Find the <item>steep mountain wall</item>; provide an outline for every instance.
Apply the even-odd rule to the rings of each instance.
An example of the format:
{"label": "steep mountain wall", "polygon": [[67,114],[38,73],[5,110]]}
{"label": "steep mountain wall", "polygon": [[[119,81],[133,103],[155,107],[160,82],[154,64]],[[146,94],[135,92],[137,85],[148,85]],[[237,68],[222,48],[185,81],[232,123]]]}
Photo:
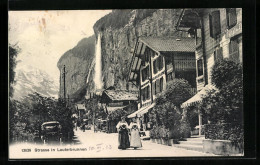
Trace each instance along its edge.
{"label": "steep mountain wall", "polygon": [[[116,87],[116,89],[126,89],[126,81],[129,67],[134,48],[138,37],[143,36],[171,36],[176,35],[183,36],[187,36],[187,34],[182,32],[178,32],[175,30],[175,26],[181,13],[182,9],[166,9],[162,10],[152,9],[146,9],[144,10],[114,10],[109,14],[103,17],[94,24],[95,37],[86,38],[80,41],[78,45],[64,54],[58,62],[58,68],[61,70],[65,64],[66,66],[66,89],[67,93],[71,97],[80,98],[84,98],[84,95],[89,96],[89,93],[94,92],[94,64],[93,62],[95,49],[95,39],[96,41],[99,33],[101,37],[102,70],[102,80],[105,88],[112,86]],[[60,95],[63,96],[63,81],[60,85]],[[135,86],[130,85],[130,89]],[[60,80],[63,80],[62,76]]]}
{"label": "steep mountain wall", "polygon": [[101,34],[102,61],[102,72],[103,76],[104,88],[111,86],[114,86],[119,89],[126,89],[126,80],[129,67],[134,48],[136,42],[138,37],[143,36],[171,36],[176,35],[183,36],[187,36],[187,34],[182,32],[178,32],[175,30],[175,26],[181,13],[182,9],[170,9],[160,10],[149,9],[145,10],[115,10],[110,14],[98,20],[94,26],[95,35]]}
{"label": "steep mountain wall", "polygon": [[64,85],[64,79],[62,75],[64,64],[65,66],[65,72],[66,70],[65,79],[65,83],[66,97],[77,100],[81,99],[86,95],[86,91],[89,89],[93,89],[94,87],[94,82],[88,80],[93,79],[94,71],[94,65],[93,61],[95,53],[95,38],[96,37],[92,36],[91,37],[82,39],[75,47],[63,54],[59,61],[57,65],[59,69],[61,74],[60,79],[60,85],[59,96],[63,98],[64,92],[63,93]]}

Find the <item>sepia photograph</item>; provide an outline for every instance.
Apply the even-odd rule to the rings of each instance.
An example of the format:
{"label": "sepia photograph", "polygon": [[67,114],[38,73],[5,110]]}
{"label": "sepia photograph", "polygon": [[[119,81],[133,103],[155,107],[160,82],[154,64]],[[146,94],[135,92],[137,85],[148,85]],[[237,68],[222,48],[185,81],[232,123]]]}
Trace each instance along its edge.
{"label": "sepia photograph", "polygon": [[8,115],[8,133],[9,159],[92,158],[138,158],[171,157],[244,157],[243,69],[242,8],[173,8],[169,9],[124,9],[102,10],[46,10],[8,11],[9,88]]}

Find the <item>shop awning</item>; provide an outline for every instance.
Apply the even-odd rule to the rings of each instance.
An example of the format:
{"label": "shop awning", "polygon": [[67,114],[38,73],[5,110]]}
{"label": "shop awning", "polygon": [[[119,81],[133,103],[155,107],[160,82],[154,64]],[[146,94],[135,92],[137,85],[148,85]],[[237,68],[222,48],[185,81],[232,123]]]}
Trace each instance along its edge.
{"label": "shop awning", "polygon": [[124,108],[128,106],[116,107],[109,107],[107,106],[106,108],[108,113],[110,113],[117,110],[123,109]]}
{"label": "shop awning", "polygon": [[144,114],[146,113],[157,104],[154,103],[150,105],[145,107],[140,108],[140,109],[133,113],[127,116],[128,118],[132,118],[137,116],[138,117],[139,117]]}
{"label": "shop awning", "polygon": [[217,88],[212,85],[206,85],[203,89],[196,94],[195,95],[185,102],[181,104],[181,108],[189,107],[190,106],[194,105],[200,102],[202,102],[204,96],[206,96],[209,91],[213,90],[217,91]]}

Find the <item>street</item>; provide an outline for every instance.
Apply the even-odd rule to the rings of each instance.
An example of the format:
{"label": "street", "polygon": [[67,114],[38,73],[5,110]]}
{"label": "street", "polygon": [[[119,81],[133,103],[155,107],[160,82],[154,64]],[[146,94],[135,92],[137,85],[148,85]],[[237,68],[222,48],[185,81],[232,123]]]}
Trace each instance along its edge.
{"label": "street", "polygon": [[132,148],[125,150],[120,150],[117,148],[118,144],[118,135],[117,133],[113,133],[109,134],[101,132],[94,133],[93,130],[87,130],[84,132],[78,129],[75,133],[77,143],[74,145],[79,146],[91,146],[96,147],[96,152],[94,156],[95,157],[178,157],[201,156],[217,156],[212,154],[208,154],[200,152],[188,150],[183,149],[154,143],[148,140],[142,140],[142,143],[143,147],[136,150],[132,149]]}
{"label": "street", "polygon": [[84,132],[79,129],[76,130],[78,131],[74,130],[73,144],[51,145],[39,145],[28,143],[18,143],[9,145],[9,158],[24,159],[31,158],[29,159],[48,158],[121,158],[154,157],[203,157],[218,156],[216,155],[210,154],[178,148],[172,146],[168,146],[155,143],[153,143],[149,140],[145,141],[142,140],[143,147],[136,150],[131,148],[124,150],[118,150],[118,133],[113,133],[109,134],[101,132],[94,133],[94,130],[87,130]]}

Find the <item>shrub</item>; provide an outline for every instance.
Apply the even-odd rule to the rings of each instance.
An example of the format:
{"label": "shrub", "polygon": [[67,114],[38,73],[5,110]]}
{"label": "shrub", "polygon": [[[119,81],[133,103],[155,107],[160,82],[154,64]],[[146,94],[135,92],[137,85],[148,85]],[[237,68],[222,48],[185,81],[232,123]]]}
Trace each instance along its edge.
{"label": "shrub", "polygon": [[158,97],[156,101],[156,106],[152,109],[151,114],[151,120],[157,125],[159,130],[158,129],[159,138],[170,138],[179,139],[185,137],[189,137],[190,135],[190,128],[189,123],[185,120],[182,121],[182,111],[179,106],[182,102],[187,100],[191,95],[189,91],[190,86],[186,80],[180,79],[176,79],[176,80],[169,82],[165,91],[162,92]]}
{"label": "shrub", "polygon": [[237,64],[231,61],[223,60],[218,62],[213,66],[212,75],[212,81],[219,90],[218,92],[213,90],[208,93],[206,97],[204,97],[203,102],[198,106],[206,115],[213,123],[222,122],[226,123],[239,122],[243,121],[243,83],[242,68],[241,64]]}
{"label": "shrub", "polygon": [[207,138],[214,139],[219,139],[230,140],[233,142],[238,144],[243,147],[243,130],[241,133],[241,129],[237,129],[239,125],[243,126],[243,80],[242,65],[228,60],[221,60],[213,65],[212,76],[212,81],[214,85],[218,88],[218,91],[211,90],[203,99],[202,103],[199,104],[198,107],[211,122],[212,123],[205,127],[205,135],[207,135]]}

